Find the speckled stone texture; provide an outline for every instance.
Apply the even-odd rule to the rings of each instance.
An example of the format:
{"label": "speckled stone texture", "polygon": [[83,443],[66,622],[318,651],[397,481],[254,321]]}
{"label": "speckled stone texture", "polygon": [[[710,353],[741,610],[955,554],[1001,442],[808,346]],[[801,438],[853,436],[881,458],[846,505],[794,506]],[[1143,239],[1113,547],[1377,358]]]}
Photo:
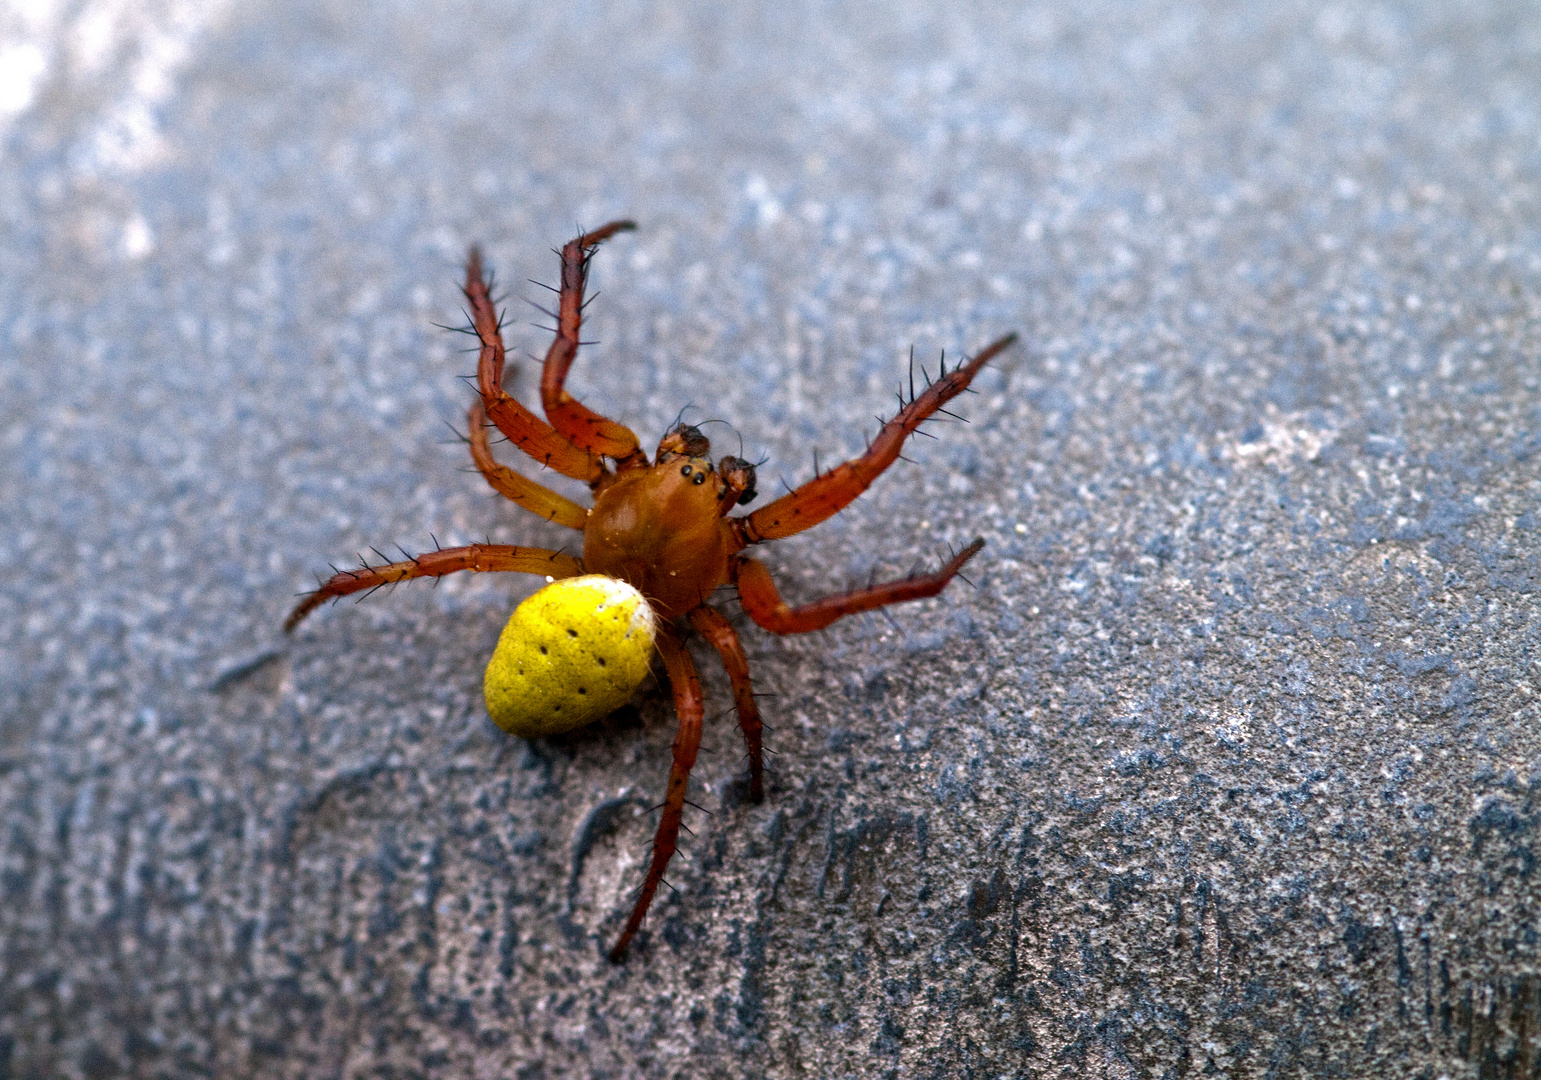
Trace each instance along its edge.
{"label": "speckled stone texture", "polygon": [[[13,67],[0,139],[0,1077],[1530,1077],[1541,1071],[1539,612],[1541,564],[1541,27],[1530,4],[821,4],[274,4],[85,3],[0,13],[0,36],[47,63],[23,94]],[[324,610],[287,641],[278,628],[297,590],[369,546],[571,541],[488,492],[453,435],[469,399],[457,290],[465,248],[478,240],[508,288],[516,390],[530,399],[546,335],[523,322],[574,228],[626,214],[642,226],[602,250],[576,392],[654,440],[688,404],[722,451],[763,458],[767,492],[861,448],[907,370],[1019,328],[1025,342],[980,378],[962,424],[937,425],[849,512],[762,554],[794,601],[937,562],[949,546],[987,538],[967,588],[796,640],[745,629],[777,756],[767,801],[748,805],[725,677],[699,648],[714,717],[693,790],[695,837],[624,967],[604,961],[639,876],[674,734],[665,693],[564,740],[523,743],[492,728],[480,700],[481,668],[526,579],[462,577]]]}

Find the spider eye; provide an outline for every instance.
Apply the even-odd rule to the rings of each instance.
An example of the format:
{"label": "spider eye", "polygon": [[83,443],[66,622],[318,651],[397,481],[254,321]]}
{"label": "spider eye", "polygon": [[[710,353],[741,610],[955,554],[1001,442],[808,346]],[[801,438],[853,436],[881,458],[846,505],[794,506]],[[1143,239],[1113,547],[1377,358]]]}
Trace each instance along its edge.
{"label": "spider eye", "polygon": [[696,473],[694,480],[694,484],[699,486],[704,483],[706,479],[706,475],[704,471]]}
{"label": "spider eye", "polygon": [[682,476],[689,477],[692,475],[692,468],[689,464],[682,466],[681,473]]}

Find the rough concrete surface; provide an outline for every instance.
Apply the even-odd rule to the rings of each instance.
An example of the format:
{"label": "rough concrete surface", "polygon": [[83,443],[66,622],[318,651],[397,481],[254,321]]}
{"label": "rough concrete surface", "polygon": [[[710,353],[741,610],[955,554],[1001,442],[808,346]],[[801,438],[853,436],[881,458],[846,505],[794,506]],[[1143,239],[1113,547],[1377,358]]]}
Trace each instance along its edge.
{"label": "rough concrete surface", "polygon": [[[1529,4],[486,3],[80,3],[0,9],[0,652],[0,1077],[1521,1077],[1541,1074],[1541,751],[1537,611],[1541,572],[1541,24]],[[801,639],[746,631],[777,757],[768,799],[749,805],[725,676],[698,648],[712,704],[689,845],[625,966],[603,959],[638,881],[674,733],[664,692],[573,737],[525,744],[492,728],[479,697],[482,664],[528,578],[463,576],[325,610],[286,640],[278,628],[297,590],[356,552],[491,540],[557,546],[572,536],[492,496],[453,437],[469,399],[457,285],[466,248],[479,241],[509,289],[515,389],[530,399],[546,334],[523,321],[574,228],[622,215],[642,224],[601,251],[577,393],[654,440],[688,404],[722,451],[764,458],[767,491],[861,448],[915,356],[928,366],[1015,328],[1025,336],[962,403],[970,424],[937,425],[850,511],[762,554],[794,601],[907,571],[983,535],[973,586]]]}

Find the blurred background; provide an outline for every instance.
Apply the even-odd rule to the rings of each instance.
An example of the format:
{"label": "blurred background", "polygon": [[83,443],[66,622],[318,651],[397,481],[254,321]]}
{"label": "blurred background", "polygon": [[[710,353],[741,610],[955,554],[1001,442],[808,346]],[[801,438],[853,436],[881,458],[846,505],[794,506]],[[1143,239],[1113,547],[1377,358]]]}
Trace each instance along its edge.
{"label": "blurred background", "polygon": [[[357,1076],[1531,1076],[1541,1065],[1541,963],[1537,919],[1541,338],[1541,27],[1530,4],[478,3],[11,2],[0,22],[0,1077]],[[502,575],[412,584],[279,632],[295,593],[361,551],[491,541],[559,547],[569,536],[492,495],[455,438],[470,400],[458,288],[468,245],[481,243],[509,294],[510,389],[531,401],[547,336],[529,324],[562,241],[620,215],[641,225],[599,252],[575,392],[654,442],[684,406],[724,451],[759,459],[766,493],[862,448],[915,357],[929,366],[1017,329],[1024,342],[981,376],[959,422],[936,426],[852,509],[763,555],[793,603],[907,571],[983,535],[971,588],[790,640],[745,629],[778,768],[763,805],[748,804],[732,714],[711,720],[693,788],[695,834],[624,967],[603,960],[640,878],[674,728],[664,692],[562,741],[521,742],[491,726],[480,699],[481,670],[510,608],[536,584]],[[716,660],[697,652],[715,715],[731,701]]]}

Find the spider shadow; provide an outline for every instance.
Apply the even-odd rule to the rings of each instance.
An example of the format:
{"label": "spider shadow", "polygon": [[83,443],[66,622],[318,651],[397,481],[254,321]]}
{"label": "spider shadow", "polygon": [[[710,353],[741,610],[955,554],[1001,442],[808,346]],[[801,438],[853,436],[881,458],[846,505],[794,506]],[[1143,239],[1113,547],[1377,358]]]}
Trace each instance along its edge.
{"label": "spider shadow", "polygon": [[543,738],[552,747],[574,752],[583,747],[599,742],[604,742],[629,733],[640,731],[646,726],[643,707],[650,698],[664,704],[668,704],[667,694],[650,688],[634,695],[633,699],[610,713],[581,727]]}

